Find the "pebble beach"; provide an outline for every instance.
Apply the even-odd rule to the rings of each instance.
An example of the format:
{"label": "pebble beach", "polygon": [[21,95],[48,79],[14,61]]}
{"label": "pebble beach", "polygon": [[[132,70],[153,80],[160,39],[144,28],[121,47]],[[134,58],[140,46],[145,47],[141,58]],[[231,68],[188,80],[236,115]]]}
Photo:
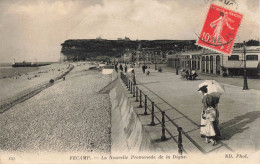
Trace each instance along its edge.
{"label": "pebble beach", "polygon": [[40,85],[48,83],[50,79],[53,79],[57,77],[62,75],[66,71],[69,69],[69,64],[62,64],[56,63],[50,65],[38,67],[38,69],[34,71],[17,75],[9,76],[6,78],[1,78],[0,81],[0,86],[1,90],[0,95],[0,104],[11,98],[16,97],[20,95],[28,90],[37,86],[38,85]]}
{"label": "pebble beach", "polygon": [[[30,152],[79,152],[110,153],[111,149],[111,127],[110,112],[111,106],[108,94],[98,94],[99,91],[111,82],[111,75],[102,75],[100,70],[88,70],[91,65],[83,63],[70,63],[74,65],[74,69],[66,76],[66,80],[60,80],[50,87],[47,88],[31,98],[10,108],[6,111],[0,114],[0,151],[7,151]],[[52,75],[52,71],[46,74],[46,78],[41,80],[42,83],[67,68],[67,64],[61,64],[58,69],[61,69]],[[51,66],[57,69],[57,66]],[[26,81],[26,77],[22,80]]]}

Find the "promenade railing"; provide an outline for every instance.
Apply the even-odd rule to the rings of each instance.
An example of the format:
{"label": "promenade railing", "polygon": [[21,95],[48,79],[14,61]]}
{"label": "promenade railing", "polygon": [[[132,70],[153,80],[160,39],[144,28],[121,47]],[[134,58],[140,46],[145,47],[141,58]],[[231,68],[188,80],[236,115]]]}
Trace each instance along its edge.
{"label": "promenade railing", "polygon": [[[148,116],[151,115],[151,121],[150,126],[155,126],[155,119],[158,121],[162,128],[161,141],[163,141],[167,140],[166,136],[165,135],[165,131],[167,131],[170,135],[173,140],[178,144],[178,150],[179,154],[187,153],[183,147],[182,142],[182,135],[183,131],[181,126],[180,128],[177,124],[172,124],[177,128],[178,134],[178,140],[176,140],[174,136],[172,134],[167,128],[165,124],[165,118],[166,116],[169,120],[170,119],[161,108],[156,105],[154,101],[150,98],[136,85],[134,85],[134,83],[132,79],[128,77],[127,76],[127,75],[122,72],[121,71],[120,77],[125,84],[128,89],[128,91],[134,96],[132,97],[136,97],[135,101],[138,102],[139,102],[139,108],[143,108],[144,109],[144,113],[143,114]],[[155,109],[157,109],[161,114],[161,119],[157,116],[155,114]],[[149,114],[148,112],[149,109]]]}

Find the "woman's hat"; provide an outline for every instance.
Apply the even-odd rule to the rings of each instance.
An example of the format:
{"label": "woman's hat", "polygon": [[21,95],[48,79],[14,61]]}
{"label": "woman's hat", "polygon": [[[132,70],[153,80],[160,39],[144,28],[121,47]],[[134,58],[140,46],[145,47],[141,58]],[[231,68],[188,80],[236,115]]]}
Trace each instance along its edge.
{"label": "woman's hat", "polygon": [[209,85],[205,85],[201,87],[200,87],[198,91],[207,92],[207,86]]}

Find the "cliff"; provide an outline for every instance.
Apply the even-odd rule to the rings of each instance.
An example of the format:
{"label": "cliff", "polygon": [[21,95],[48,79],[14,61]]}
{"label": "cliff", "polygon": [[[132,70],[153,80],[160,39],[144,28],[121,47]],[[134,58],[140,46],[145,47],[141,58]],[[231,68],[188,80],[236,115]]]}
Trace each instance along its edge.
{"label": "cliff", "polygon": [[164,53],[170,50],[173,50],[173,46],[177,45],[178,46],[177,50],[179,51],[183,49],[188,47],[188,49],[193,49],[198,48],[194,45],[195,41],[196,40],[138,40],[134,41],[128,40],[115,40],[95,39],[85,39],[81,40],[67,40],[63,43],[60,45],[62,46],[61,53],[67,57],[67,59],[71,61],[76,60],[84,60],[88,58],[95,58],[99,56],[117,57],[121,56],[123,52],[127,49],[135,51],[139,46],[140,44],[142,48],[153,48],[159,50],[160,50]]}

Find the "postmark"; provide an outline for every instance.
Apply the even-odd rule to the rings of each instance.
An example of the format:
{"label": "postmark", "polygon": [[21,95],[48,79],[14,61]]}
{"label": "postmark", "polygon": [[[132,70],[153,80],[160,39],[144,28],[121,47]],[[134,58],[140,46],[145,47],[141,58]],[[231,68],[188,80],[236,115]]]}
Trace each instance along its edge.
{"label": "postmark", "polygon": [[200,34],[198,37],[197,44],[198,45],[203,47],[209,49],[219,52],[223,54],[229,55],[231,54],[236,35],[237,33],[243,17],[243,15],[239,13],[233,11],[216,5],[215,4],[211,4],[208,11],[207,16]]}
{"label": "postmark", "polygon": [[238,5],[235,0],[205,0],[205,3],[211,3],[216,2],[220,4],[225,5],[227,7],[231,7],[235,9],[238,9]]}

